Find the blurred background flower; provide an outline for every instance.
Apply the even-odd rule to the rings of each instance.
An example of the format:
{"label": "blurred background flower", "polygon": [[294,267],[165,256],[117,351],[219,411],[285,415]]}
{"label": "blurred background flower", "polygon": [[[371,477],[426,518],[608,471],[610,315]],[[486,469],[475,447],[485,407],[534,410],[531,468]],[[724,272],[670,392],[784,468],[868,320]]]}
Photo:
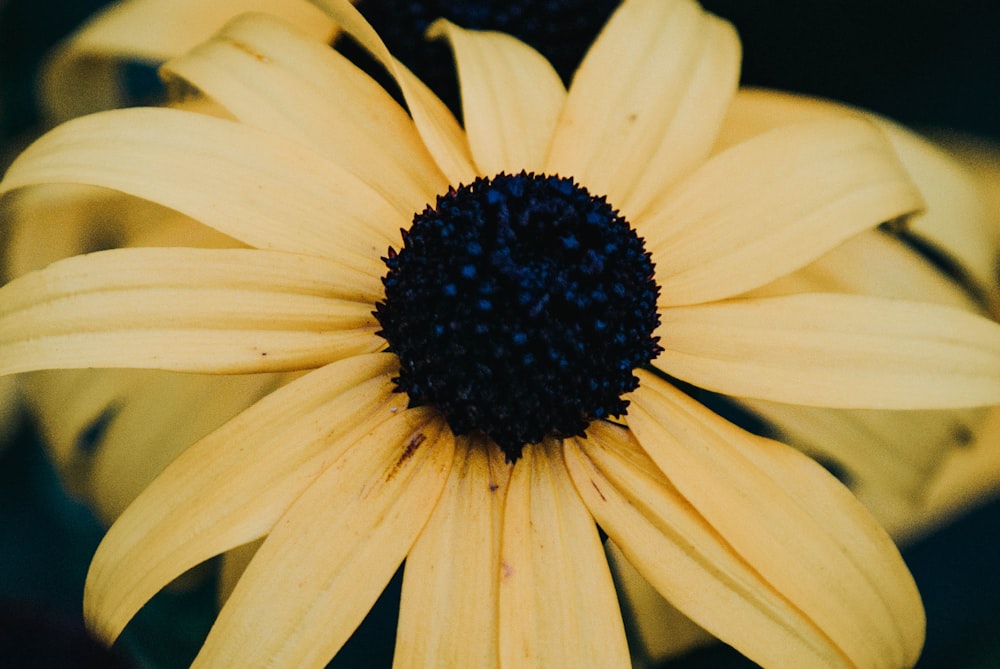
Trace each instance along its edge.
{"label": "blurred background flower", "polygon": [[[993,38],[1000,25],[1000,9],[981,5],[953,7],[940,2],[909,4],[884,0],[803,7],[789,1],[749,7],[737,2],[703,2],[706,8],[735,22],[744,44],[743,83],[813,93],[870,108],[914,126],[949,131],[948,141],[984,171],[997,168],[984,144],[967,136],[1000,140],[1000,84],[993,66],[1000,47]],[[207,35],[215,26],[160,36],[159,42],[148,35],[163,25],[153,20],[142,30],[119,27],[107,36],[108,43],[74,44],[65,60],[52,60],[42,87],[35,88],[41,59],[59,37],[103,3],[7,0],[0,3],[0,118],[9,156],[46,124],[101,106],[156,99],[159,94],[151,64]],[[4,563],[0,563],[0,600],[38,600],[73,617],[77,615],[83,572],[101,531],[84,510],[62,496],[30,432],[25,427],[0,456],[4,516],[0,518],[0,542]],[[929,616],[928,641],[921,667],[995,666],[1000,615],[992,601],[1000,586],[992,567],[1000,553],[989,529],[1000,517],[996,508],[983,504],[969,516],[910,546],[905,554],[923,593]],[[133,625],[132,639],[140,639],[142,625],[173,626],[180,651],[151,647],[126,638],[125,647],[141,666],[183,666],[211,617],[200,613],[212,590],[205,588],[181,595],[168,593]],[[930,525],[967,503],[970,480],[986,495],[995,482],[980,456],[981,446],[970,442],[926,493],[939,511],[920,519]],[[119,473],[143,466],[153,475],[173,454],[168,446],[152,463],[141,449],[106,472],[106,479],[125,482],[99,512],[107,523],[147,480],[140,474],[123,479]],[[351,643],[370,646],[363,653],[392,653],[381,647],[380,627],[395,625],[392,585],[386,599]],[[744,659],[715,645],[676,661],[669,666],[746,666]],[[886,524],[897,523],[898,534],[919,534],[924,528],[912,525],[911,507],[875,492]],[[977,416],[966,433],[959,430],[948,443],[1000,440],[994,419],[983,429]],[[159,432],[179,448],[210,425],[186,425],[182,431],[167,416]],[[926,471],[939,461],[910,464],[890,458],[884,479],[890,483],[908,481],[906,472]],[[50,443],[78,443],[81,435],[97,440],[108,425],[99,420],[62,436],[48,434]],[[980,284],[995,281],[995,248],[980,244],[987,256],[976,267]],[[115,59],[101,59],[118,48],[130,48],[147,59],[123,65]],[[953,258],[936,258],[948,274],[969,274],[968,266],[956,265]],[[124,87],[93,90],[94,82],[106,81],[109,67]],[[243,389],[244,394],[214,416],[237,410],[255,390]],[[117,443],[127,444],[135,432],[119,421]],[[177,11],[190,5],[202,22],[206,3],[176,2]],[[12,395],[1,395],[0,413],[14,411]],[[785,429],[810,434],[816,424],[786,425]],[[127,220],[127,214],[109,209],[109,220]],[[215,2],[223,14],[239,1]],[[442,46],[438,56],[427,56],[431,71],[436,58],[449,58]],[[51,90],[80,91],[80,95],[51,94]],[[352,666],[349,644],[342,666]],[[52,237],[71,248],[74,241]],[[899,435],[889,423],[888,436]],[[598,2],[587,6],[599,13]]]}

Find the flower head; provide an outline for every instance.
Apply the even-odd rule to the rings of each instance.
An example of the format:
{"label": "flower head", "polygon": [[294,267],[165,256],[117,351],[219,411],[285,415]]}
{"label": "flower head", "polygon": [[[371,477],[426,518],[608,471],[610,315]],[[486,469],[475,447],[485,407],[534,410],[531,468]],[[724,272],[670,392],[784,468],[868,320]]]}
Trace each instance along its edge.
{"label": "flower head", "polygon": [[218,373],[308,370],[182,453],[113,526],[94,559],[86,592],[87,618],[110,641],[153,593],[184,570],[223,551],[266,537],[220,614],[196,665],[322,666],[341,647],[404,558],[406,562],[396,653],[398,665],[626,667],[630,657],[597,524],[652,584],[699,624],[764,666],[907,666],[916,661],[923,639],[923,612],[915,587],[889,538],[831,475],[786,445],[745,433],[681,391],[684,384],[744,397],[821,406],[888,408],[948,407],[1000,403],[1000,326],[964,311],[912,302],[833,294],[750,297],[745,294],[807,264],[857,233],[917,210],[921,200],[878,127],[858,118],[836,117],[786,125],[713,153],[714,142],[736,86],[740,45],[731,27],[686,0],[628,0],[615,12],[566,90],[544,58],[512,37],[435,23],[430,35],[449,41],[455,53],[463,98],[464,129],[428,89],[396,61],[351,4],[325,0],[317,3],[395,76],[410,113],[336,52],[269,17],[249,15],[165,68],[166,75],[209,98],[224,118],[178,109],[134,109],[95,115],[59,127],[27,150],[5,176],[0,192],[70,183],[111,188],[173,209],[233,237],[231,248],[124,248],[64,260],[0,289],[0,371],[131,366]]}

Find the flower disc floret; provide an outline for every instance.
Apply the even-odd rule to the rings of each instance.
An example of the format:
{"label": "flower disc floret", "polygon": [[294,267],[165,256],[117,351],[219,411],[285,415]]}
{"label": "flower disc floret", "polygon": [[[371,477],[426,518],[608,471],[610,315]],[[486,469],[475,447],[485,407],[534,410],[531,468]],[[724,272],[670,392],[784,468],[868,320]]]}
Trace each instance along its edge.
{"label": "flower disc floret", "polygon": [[492,438],[512,461],[518,459],[523,445],[551,437],[583,435],[591,420],[623,415],[628,402],[621,397],[638,386],[633,370],[650,362],[660,350],[653,333],[659,322],[652,262],[641,239],[603,197],[594,197],[570,178],[522,173],[515,175],[502,174],[453,189],[415,216],[411,229],[403,232],[403,247],[386,255],[385,298],[374,311],[390,349],[401,361],[397,389],[407,393],[413,405],[432,405],[443,413],[456,435],[480,431]]}

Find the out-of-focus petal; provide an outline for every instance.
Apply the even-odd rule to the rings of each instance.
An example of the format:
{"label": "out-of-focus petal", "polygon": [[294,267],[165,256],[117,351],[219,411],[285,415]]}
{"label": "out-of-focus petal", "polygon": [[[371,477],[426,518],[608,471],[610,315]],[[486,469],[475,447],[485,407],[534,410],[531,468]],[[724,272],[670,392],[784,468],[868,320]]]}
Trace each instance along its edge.
{"label": "out-of-focus petal", "polygon": [[450,43],[454,52],[459,78],[466,132],[473,157],[481,174],[516,173],[522,170],[543,172],[555,125],[564,106],[566,92],[558,74],[543,56],[529,46],[506,34],[492,31],[469,31],[442,19],[432,24],[428,34],[430,38],[444,38]]}
{"label": "out-of-focus petal", "polygon": [[110,525],[158,474],[185,449],[277,387],[287,375],[271,374],[230,375],[208,375],[125,369],[92,369],[84,370],[54,370],[24,375],[23,384],[28,403],[37,416],[44,443],[63,481],[74,495],[85,501],[104,524]]}
{"label": "out-of-focus petal", "polygon": [[661,204],[648,211],[636,224],[656,262],[661,306],[698,303],[737,295],[800,268],[859,232],[918,209],[923,201],[882,134],[874,125],[858,119],[836,119],[784,126],[735,146],[713,158],[675,188]]}
{"label": "out-of-focus petal", "polygon": [[934,144],[893,122],[865,111],[832,102],[783,92],[757,89],[741,89],[732,101],[717,148],[721,149],[778,125],[839,116],[864,116],[878,125],[885,133],[925,200],[927,209],[911,218],[908,228],[954,260],[973,278],[982,294],[995,296],[996,259],[1000,251],[1000,214],[985,195],[987,190],[978,181],[974,166],[966,165]]}
{"label": "out-of-focus petal", "polygon": [[731,25],[705,12],[691,0],[626,0],[613,15],[589,51],[572,80],[564,113],[559,121],[546,171],[574,177],[595,195],[604,195],[633,220],[673,182],[696,167],[708,155],[738,81],[740,54],[739,40]]}
{"label": "out-of-focus petal", "polygon": [[448,186],[421,140],[409,115],[375,82],[325,42],[315,40],[266,15],[251,14],[239,18],[206,43],[164,65],[162,72],[169,78],[181,78],[215,101],[240,121],[298,140],[358,177],[408,216],[420,209]]}
{"label": "out-of-focus petal", "polygon": [[182,453],[135,501],[110,529],[92,561],[85,591],[85,613],[92,627],[106,640],[113,640],[139,608],[162,587],[189,568],[217,554],[260,537],[269,532],[291,503],[353,443],[390,417],[403,411],[406,399],[392,393],[391,373],[393,362],[390,356],[378,354],[342,362],[317,370],[271,394]]}
{"label": "out-of-focus petal", "polygon": [[504,668],[539,667],[629,667],[629,654],[617,599],[609,569],[594,522],[573,486],[560,455],[561,446],[553,443],[526,446],[511,475],[503,523],[503,538],[500,571],[500,662]]}
{"label": "out-of-focus petal", "polygon": [[454,454],[454,439],[445,424],[426,409],[404,410],[357,442],[299,495],[265,540],[234,589],[192,667],[250,667],[265,658],[272,666],[311,668],[325,666],[363,619],[412,546],[439,499],[449,475]]}
{"label": "out-of-focus petal", "polygon": [[399,86],[421,137],[451,185],[469,183],[477,176],[466,136],[452,114],[436,95],[403,65],[393,57],[376,32],[358,11],[346,0],[314,0],[336,23],[346,33],[372,54],[395,80]]}
{"label": "out-of-focus petal", "polygon": [[39,272],[30,273],[0,288],[0,370],[7,373],[56,368],[134,367],[213,372],[239,371],[246,372],[312,368],[344,357],[378,350],[381,345],[364,282],[356,283],[350,268],[336,268],[316,257],[242,249],[221,250],[166,248],[162,249],[119,249],[62,260]]}
{"label": "out-of-focus petal", "polygon": [[234,16],[249,11],[265,12],[279,17],[318,39],[329,40],[333,33],[333,25],[315,6],[302,0],[128,0],[115,3],[96,15],[55,50],[46,63],[40,83],[40,92],[43,106],[50,120],[60,121],[98,111],[126,106],[130,101],[125,94],[120,69],[125,63],[134,62],[155,65],[180,54],[207,38]]}
{"label": "out-of-focus petal", "polygon": [[242,124],[175,109],[140,108],[109,111],[70,121],[38,139],[12,165],[0,183],[0,193],[38,184],[84,184],[115,189],[174,209],[253,246],[325,256],[339,261],[353,254],[368,258],[373,269],[389,244],[397,243],[398,228],[407,226],[410,219],[356,177],[297,142]]}
{"label": "out-of-focus petal", "polygon": [[398,669],[436,666],[494,668],[499,666],[498,617],[497,601],[499,588],[501,532],[509,469],[499,448],[480,439],[462,438],[445,492],[406,560],[393,666]]}
{"label": "out-of-focus petal", "polygon": [[1000,324],[964,311],[934,304],[830,293],[738,300],[662,310],[659,332],[664,350],[653,364],[669,374],[703,388],[729,395],[816,406],[877,409],[925,409],[982,406],[1000,403]]}

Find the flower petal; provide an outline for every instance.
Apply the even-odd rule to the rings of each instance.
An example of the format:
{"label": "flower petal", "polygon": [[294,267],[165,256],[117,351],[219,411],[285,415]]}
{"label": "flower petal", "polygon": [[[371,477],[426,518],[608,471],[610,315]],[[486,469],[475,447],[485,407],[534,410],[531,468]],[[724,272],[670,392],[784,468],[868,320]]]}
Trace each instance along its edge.
{"label": "flower petal", "polygon": [[738,295],[797,269],[859,232],[918,209],[923,201],[877,127],[859,119],[833,119],[780,127],[720,153],[671,191],[660,205],[647,212],[637,226],[657,264],[657,279],[661,287],[661,306],[696,303]]}
{"label": "flower petal", "polygon": [[[790,447],[746,433],[665,383],[644,373],[629,410],[629,428],[656,465],[654,469],[624,433],[608,428],[598,434],[594,446],[578,442],[593,464],[590,474],[604,472],[610,491],[598,480],[593,481],[610,503],[587,497],[595,516],[614,514],[604,526],[626,555],[663,594],[694,620],[763,666],[912,667],[923,641],[923,609],[913,581],[891,540],[846,489],[822,468]],[[662,537],[708,572],[689,574],[676,555],[662,555],[654,537],[642,537],[643,517],[649,534],[664,533]],[[616,488],[638,507],[639,518],[622,513]],[[574,478],[582,489],[584,477]]]}
{"label": "flower petal", "polygon": [[257,552],[227,601],[192,667],[246,667],[265,661],[275,667],[324,667],[359,624],[407,554],[433,510],[448,479],[454,453],[454,441],[448,428],[429,409],[404,410],[356,443],[296,499]]}
{"label": "flower petal", "polygon": [[427,30],[431,39],[445,38],[454,51],[458,71],[466,131],[473,157],[481,174],[516,173],[522,170],[540,172],[544,169],[555,126],[565,102],[566,91],[556,71],[541,54],[519,40],[501,32],[465,30],[444,19],[440,19]]}
{"label": "flower petal", "polygon": [[187,449],[144,491],[111,528],[93,558],[85,590],[85,614],[91,626],[108,642],[117,637],[127,622],[150,597],[181,573],[206,559],[266,534],[303,490],[361,436],[404,408],[406,400],[392,393],[392,356],[378,354],[344,361],[313,372],[271,394],[205,438]]}
{"label": "flower petal", "polygon": [[268,12],[321,39],[330,39],[334,27],[319,10],[309,3],[297,0],[130,0],[116,3],[97,14],[55,50],[46,63],[40,83],[41,100],[50,120],[60,121],[98,111],[126,106],[129,101],[119,80],[119,69],[124,62],[147,62],[154,65],[182,53],[207,38],[233,16],[248,11]]}
{"label": "flower petal", "polygon": [[432,666],[494,668],[499,666],[497,606],[500,566],[500,544],[503,507],[510,470],[498,448],[479,439],[459,439],[458,455],[443,496],[406,560],[393,666],[397,669],[408,667],[421,668]]}
{"label": "flower petal", "polygon": [[916,586],[892,541],[848,490],[813,461],[783,444],[751,435],[718,416],[676,388],[646,372],[640,372],[640,386],[631,396],[628,424],[640,444],[676,488],[751,566],[815,622],[859,666],[903,667],[915,664],[923,643],[924,614]]}
{"label": "flower petal", "polygon": [[170,207],[253,246],[337,258],[352,254],[367,256],[374,267],[387,246],[397,242],[398,229],[410,223],[395,207],[352,175],[298,143],[236,122],[173,109],[138,108],[110,111],[70,121],[47,134],[30,146],[12,165],[0,185],[0,193],[30,185],[60,183],[86,184],[111,188]]}
{"label": "flower petal", "polygon": [[672,604],[716,637],[733,646],[758,664],[770,667],[827,667],[848,666],[841,654],[815,625],[746,563],[674,487],[643,451],[623,432],[615,436],[616,427],[592,423],[588,439],[566,442],[565,459],[573,481],[592,514],[630,561]]}
{"label": "flower petal", "polygon": [[665,309],[661,313],[660,340],[665,349],[653,364],[669,374],[700,387],[731,395],[815,406],[880,409],[920,409],[966,407],[1000,404],[1000,324],[960,310],[924,303],[837,294],[804,294]]}
{"label": "flower petal", "polygon": [[45,444],[61,475],[106,525],[110,525],[156,476],[185,449],[277,387],[285,376],[269,374],[243,375],[206,375],[173,373],[149,370],[94,369],[90,370],[61,370],[25,375],[24,386],[45,438]]}
{"label": "flower petal", "polygon": [[1000,250],[1000,227],[997,213],[977,180],[974,167],[966,165],[920,136],[889,120],[862,110],[831,102],[788,93],[767,90],[741,89],[733,100],[720,139],[720,146],[726,146],[778,125],[834,116],[854,115],[868,117],[884,132],[926,201],[926,210],[914,216],[909,222],[908,229],[961,263],[962,267],[974,278],[983,294],[990,294],[996,281],[996,258]]}
{"label": "flower petal", "polygon": [[831,462],[842,467],[853,493],[860,496],[874,488],[884,495],[894,495],[902,501],[915,505],[920,503],[930,482],[949,453],[963,446],[968,436],[977,430],[985,409],[921,411],[883,411],[859,409],[832,409],[824,407],[809,407],[744,398],[738,402],[780,430],[781,439],[823,462]]}
{"label": "flower petal", "polygon": [[315,4],[325,11],[345,33],[351,36],[379,62],[394,79],[399,86],[421,137],[451,185],[469,183],[477,176],[466,136],[452,114],[430,89],[397,60],[393,57],[375,31],[353,5],[346,0],[314,0]]}
{"label": "flower petal", "polygon": [[504,517],[500,581],[500,659],[502,667],[629,667],[629,655],[621,615],[609,569],[595,525],[570,481],[556,443],[526,446],[511,475]]}
{"label": "flower petal", "polygon": [[65,259],[44,270],[23,276],[0,289],[0,373],[11,373],[49,368],[111,367],[144,367],[184,371],[239,372],[308,368],[382,347],[371,312],[370,277],[315,257],[245,249],[218,250],[165,248],[157,249],[119,249]]}
{"label": "flower petal", "polygon": [[691,0],[626,0],[613,15],[586,56],[572,82],[564,112],[558,124],[547,168],[548,172],[574,176],[594,194],[605,195],[632,220],[668,186],[695,167],[708,155],[738,81],[740,53],[739,39],[731,25],[705,12]]}
{"label": "flower petal", "polygon": [[167,63],[161,71],[169,77],[180,77],[219,104],[240,121],[289,137],[305,144],[361,179],[409,218],[448,186],[423,144],[408,114],[375,82],[326,43],[309,38],[269,16],[254,14],[241,16],[213,38],[183,56]]}

